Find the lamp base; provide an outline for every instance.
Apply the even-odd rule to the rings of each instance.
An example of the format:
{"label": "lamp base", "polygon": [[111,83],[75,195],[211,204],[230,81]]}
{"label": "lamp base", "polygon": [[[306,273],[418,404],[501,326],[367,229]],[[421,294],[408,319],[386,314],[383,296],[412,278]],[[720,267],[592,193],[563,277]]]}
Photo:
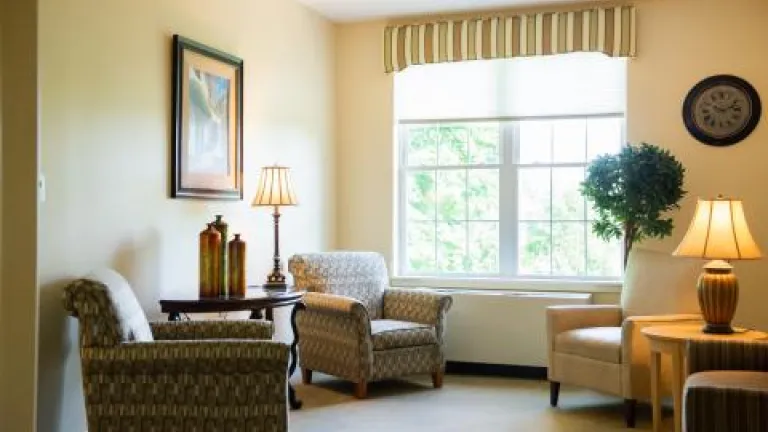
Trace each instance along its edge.
{"label": "lamp base", "polygon": [[702,333],[713,334],[734,334],[734,329],[730,325],[712,324],[706,324],[702,329]]}
{"label": "lamp base", "polygon": [[704,267],[704,272],[700,275],[697,288],[700,307],[706,324],[702,331],[711,334],[732,334],[733,330],[730,324],[734,316],[738,302],[739,292],[738,281],[732,270],[732,266],[724,261],[717,260],[707,263]]}

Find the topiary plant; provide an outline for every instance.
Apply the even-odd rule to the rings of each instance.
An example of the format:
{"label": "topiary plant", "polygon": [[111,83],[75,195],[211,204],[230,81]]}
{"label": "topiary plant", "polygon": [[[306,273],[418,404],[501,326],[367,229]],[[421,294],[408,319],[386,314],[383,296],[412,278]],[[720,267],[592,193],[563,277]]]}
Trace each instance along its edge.
{"label": "topiary plant", "polygon": [[617,155],[603,155],[595,159],[588,167],[585,181],[581,185],[581,192],[592,204],[597,216],[592,228],[594,233],[603,240],[623,239],[625,268],[630,251],[634,244],[649,238],[662,238],[671,234],[674,226],[672,218],[664,216],[666,212],[679,208],[679,202],[687,193],[683,188],[685,168],[669,151],[647,143],[636,145],[628,145]]}

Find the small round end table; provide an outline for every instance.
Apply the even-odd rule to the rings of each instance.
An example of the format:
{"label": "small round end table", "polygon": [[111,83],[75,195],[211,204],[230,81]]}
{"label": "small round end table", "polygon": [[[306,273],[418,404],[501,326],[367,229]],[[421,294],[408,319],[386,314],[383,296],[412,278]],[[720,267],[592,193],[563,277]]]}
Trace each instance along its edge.
{"label": "small round end table", "polygon": [[660,390],[661,366],[661,354],[670,354],[672,359],[672,392],[674,403],[674,417],[675,431],[682,431],[682,396],[685,379],[687,375],[685,358],[686,352],[686,342],[693,340],[714,340],[723,341],[727,340],[748,341],[768,338],[768,334],[758,331],[737,328],[733,334],[707,334],[702,332],[703,324],[681,324],[679,325],[655,326],[642,329],[642,333],[648,338],[650,347],[651,393],[653,408],[653,430],[657,432],[661,431],[661,394]]}

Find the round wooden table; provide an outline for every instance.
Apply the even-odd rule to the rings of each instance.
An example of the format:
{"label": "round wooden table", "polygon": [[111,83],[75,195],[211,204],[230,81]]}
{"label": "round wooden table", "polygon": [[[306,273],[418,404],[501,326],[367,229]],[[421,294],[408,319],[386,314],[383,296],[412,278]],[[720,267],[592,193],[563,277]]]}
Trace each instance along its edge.
{"label": "round wooden table", "polygon": [[642,329],[642,333],[648,338],[651,352],[650,360],[651,378],[651,395],[653,407],[653,430],[657,432],[661,431],[661,394],[660,390],[661,366],[661,354],[670,354],[672,359],[672,392],[674,404],[674,417],[675,431],[682,432],[682,403],[684,382],[687,375],[685,358],[686,352],[686,343],[691,340],[712,340],[725,341],[736,340],[747,341],[767,338],[768,334],[758,331],[737,328],[734,334],[707,334],[702,332],[703,325],[699,324],[680,324],[682,325],[654,326]]}
{"label": "round wooden table", "polygon": [[297,368],[297,349],[299,337],[295,320],[297,311],[305,308],[302,298],[305,291],[299,291],[289,288],[284,290],[266,289],[256,286],[249,286],[244,297],[233,296],[210,298],[193,297],[184,299],[166,299],[160,300],[161,311],[168,314],[168,321],[175,321],[180,320],[183,313],[189,319],[188,313],[215,313],[251,310],[250,319],[261,319],[265,316],[262,311],[266,311],[266,319],[273,322],[273,308],[293,306],[290,321],[293,334],[293,341],[290,348],[291,358],[288,371],[289,387],[289,404],[292,409],[300,409],[302,404],[296,396],[295,390],[290,383],[290,378]]}

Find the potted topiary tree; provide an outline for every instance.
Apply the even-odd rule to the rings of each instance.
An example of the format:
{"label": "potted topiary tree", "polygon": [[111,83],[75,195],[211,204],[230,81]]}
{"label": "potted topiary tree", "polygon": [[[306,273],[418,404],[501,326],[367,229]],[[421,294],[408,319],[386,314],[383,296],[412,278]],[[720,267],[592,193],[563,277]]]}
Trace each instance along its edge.
{"label": "potted topiary tree", "polygon": [[585,181],[581,185],[581,192],[593,206],[597,216],[593,224],[593,232],[604,241],[623,238],[624,258],[625,268],[629,254],[634,244],[648,238],[662,238],[671,234],[674,226],[672,218],[666,216],[666,212],[679,208],[679,202],[687,192],[683,188],[685,168],[669,151],[647,143],[636,145],[627,145],[620,153],[612,155],[603,155],[595,159],[588,167]]}

